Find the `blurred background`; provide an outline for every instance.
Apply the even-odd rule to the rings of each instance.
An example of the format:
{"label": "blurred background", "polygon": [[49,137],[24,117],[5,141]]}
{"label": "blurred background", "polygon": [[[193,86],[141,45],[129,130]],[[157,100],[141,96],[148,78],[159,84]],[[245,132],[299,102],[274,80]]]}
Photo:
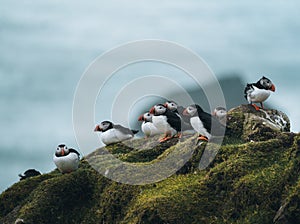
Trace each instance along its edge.
{"label": "blurred background", "polygon": [[[44,173],[55,169],[52,158],[56,145],[63,142],[70,146],[77,148],[72,122],[72,103],[77,84],[88,65],[103,52],[126,42],[141,39],[162,39],[176,42],[194,51],[204,59],[219,79],[225,81],[228,94],[243,99],[242,86],[249,82],[255,82],[263,75],[269,77],[277,87],[277,91],[267,100],[271,105],[287,113],[292,123],[292,131],[299,132],[300,128],[299,84],[300,62],[300,2],[296,0],[253,1],[219,0],[206,1],[202,0],[171,0],[157,0],[101,1],[91,0],[87,1],[47,0],[42,1],[32,0],[21,1],[13,0],[0,0],[0,125],[0,192],[19,180],[18,174],[32,167]],[[145,67],[132,68],[137,73],[143,74]],[[162,70],[170,75],[173,70]],[[103,107],[108,102],[101,102]],[[160,73],[152,68],[154,73]],[[229,101],[232,97],[227,95]],[[235,101],[237,105],[242,102]],[[231,101],[230,106],[234,106]]]}

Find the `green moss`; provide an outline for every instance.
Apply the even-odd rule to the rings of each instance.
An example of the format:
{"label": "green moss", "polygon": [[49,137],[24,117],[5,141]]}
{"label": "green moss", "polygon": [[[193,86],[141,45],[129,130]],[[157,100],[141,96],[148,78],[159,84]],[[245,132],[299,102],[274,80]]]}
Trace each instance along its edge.
{"label": "green moss", "polygon": [[[96,150],[81,161],[79,169],[72,173],[63,175],[56,170],[50,173],[24,180],[15,184],[0,195],[0,223],[13,223],[16,218],[22,218],[27,223],[174,223],[271,223],[300,223],[300,135],[272,130],[257,126],[251,134],[247,129],[254,127],[245,123],[245,113],[252,113],[249,108],[243,106],[230,112],[228,123],[229,128],[222,147],[218,150],[218,145],[211,143],[196,145],[196,136],[187,136],[181,140],[175,139],[161,144],[157,142],[158,137],[147,139],[139,139],[112,145]],[[115,170],[121,178],[124,174],[121,166],[111,158],[117,158],[134,166],[153,165],[169,157],[169,168],[173,170],[174,165],[182,166],[174,175],[159,182],[140,186],[134,186],[114,182],[96,172],[93,168]],[[199,166],[204,157],[209,165],[200,170]],[[166,175],[166,170],[158,170],[157,176]],[[141,178],[135,173],[131,173],[135,178]]]}

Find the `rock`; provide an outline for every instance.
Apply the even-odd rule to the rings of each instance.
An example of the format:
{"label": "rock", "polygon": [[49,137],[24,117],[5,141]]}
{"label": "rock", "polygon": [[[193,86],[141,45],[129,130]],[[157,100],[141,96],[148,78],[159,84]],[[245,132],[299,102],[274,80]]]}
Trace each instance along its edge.
{"label": "rock", "polygon": [[261,141],[273,138],[277,138],[275,137],[282,132],[290,132],[290,121],[287,115],[280,111],[272,109],[262,109],[257,111],[250,105],[242,105],[228,111],[227,120],[227,126],[229,130],[229,135],[236,137],[238,136],[247,142],[252,141]]}
{"label": "rock", "polygon": [[[182,155],[193,148],[192,156],[184,166],[171,176],[155,183],[137,186],[115,182],[95,171],[87,161],[87,156],[80,163],[78,170],[69,174],[63,175],[57,170],[41,175],[25,179],[16,183],[0,195],[0,223],[14,223],[16,219],[22,219],[27,223],[188,223],[300,223],[300,134],[286,133],[289,129],[289,120],[283,113],[274,110],[256,111],[245,104],[230,111],[228,117],[228,138],[217,152],[216,156],[207,168],[199,170],[199,165],[205,151],[209,150],[208,156],[215,155],[214,143],[206,143],[195,147],[197,135],[191,136],[179,141],[175,139],[157,145],[157,138],[152,144],[149,139],[136,139],[126,144],[117,144],[98,149],[89,155],[102,162],[109,152],[115,157],[127,163],[132,163],[137,165],[154,164],[174,152]],[[109,177],[113,169],[106,169],[103,173]],[[181,162],[174,160],[170,165]],[[161,174],[164,170],[157,172]]]}

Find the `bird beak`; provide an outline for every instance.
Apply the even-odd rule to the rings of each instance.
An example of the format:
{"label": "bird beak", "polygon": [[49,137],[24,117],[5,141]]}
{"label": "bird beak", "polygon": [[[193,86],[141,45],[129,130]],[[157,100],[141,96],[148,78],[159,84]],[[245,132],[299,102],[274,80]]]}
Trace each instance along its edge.
{"label": "bird beak", "polygon": [[94,132],[99,132],[103,130],[98,126],[100,125],[97,125],[94,130]]}
{"label": "bird beak", "polygon": [[64,156],[65,154],[65,152],[62,148],[61,153],[61,155]]}
{"label": "bird beak", "polygon": [[140,117],[139,115],[138,121],[143,121],[144,119],[143,120],[143,115],[141,115]]}
{"label": "bird beak", "polygon": [[187,109],[184,109],[183,113],[181,113],[185,116],[189,116],[189,112],[188,114]]}
{"label": "bird beak", "polygon": [[155,109],[156,108],[152,107],[149,112],[150,114],[154,114],[155,113]]}
{"label": "bird beak", "polygon": [[216,112],[214,110],[212,113],[212,116],[216,116]]}
{"label": "bird beak", "polygon": [[270,90],[274,92],[275,92],[275,88],[276,89],[274,84],[272,85]]}
{"label": "bird beak", "polygon": [[164,107],[168,108],[167,103],[166,104],[165,102]]}

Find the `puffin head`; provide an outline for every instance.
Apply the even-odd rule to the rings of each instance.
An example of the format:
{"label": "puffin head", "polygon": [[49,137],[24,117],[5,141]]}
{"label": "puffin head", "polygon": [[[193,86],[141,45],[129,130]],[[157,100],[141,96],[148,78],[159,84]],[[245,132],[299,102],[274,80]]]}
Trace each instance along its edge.
{"label": "puffin head", "polygon": [[178,110],[177,109],[178,105],[173,101],[167,101],[164,105],[165,107],[172,111]]}
{"label": "puffin head", "polygon": [[198,116],[198,113],[203,112],[203,110],[199,105],[195,104],[193,105],[191,105],[186,108],[183,112],[183,115],[186,116],[195,117],[193,116]]}
{"label": "puffin head", "polygon": [[102,121],[100,124],[95,127],[94,131],[97,132],[104,132],[112,128],[113,128],[113,123],[109,121]]}
{"label": "puffin head", "polygon": [[225,117],[226,115],[227,117],[227,110],[223,107],[219,107],[215,108],[212,114],[214,116],[220,119]]}
{"label": "puffin head", "polygon": [[149,122],[153,121],[152,120],[152,117],[154,115],[149,113],[149,112],[145,112],[147,113],[144,113],[143,118],[144,116],[144,121]]}
{"label": "puffin head", "polygon": [[158,104],[154,106],[150,109],[149,113],[157,116],[159,115],[163,115],[167,110],[167,108],[162,104]]}
{"label": "puffin head", "polygon": [[139,116],[138,121],[152,122],[152,118],[153,114],[148,113],[150,112],[145,112],[145,113]]}
{"label": "puffin head", "polygon": [[273,91],[274,93],[276,88],[275,87],[275,86],[270,79],[269,79],[264,76],[259,80],[260,85],[263,86],[264,89]]}
{"label": "puffin head", "polygon": [[64,144],[59,144],[56,149],[55,155],[58,156],[63,156],[68,155],[69,151],[68,147]]}

